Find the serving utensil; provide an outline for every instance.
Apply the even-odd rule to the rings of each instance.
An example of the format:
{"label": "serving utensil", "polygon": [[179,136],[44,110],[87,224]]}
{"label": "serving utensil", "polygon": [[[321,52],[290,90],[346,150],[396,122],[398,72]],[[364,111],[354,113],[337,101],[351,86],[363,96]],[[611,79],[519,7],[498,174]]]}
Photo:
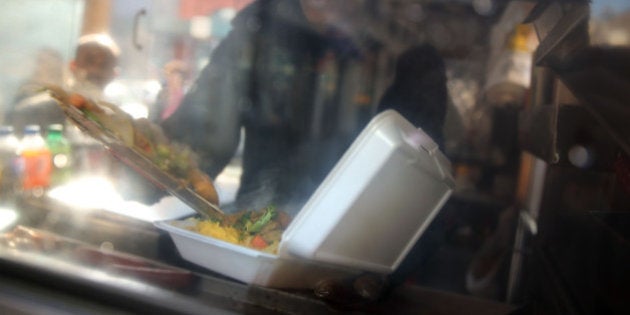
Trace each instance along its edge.
{"label": "serving utensil", "polygon": [[69,119],[73,123],[81,130],[104,145],[107,150],[115,157],[141,175],[149,180],[155,185],[165,190],[181,200],[204,218],[213,219],[221,219],[224,215],[224,213],[217,204],[211,202],[198,194],[181,179],[179,179],[160,169],[157,165],[134,148],[127,145],[115,134],[87,117],[82,111],[67,102],[68,96],[65,92],[59,88],[50,89],[51,95],[58,103]]}

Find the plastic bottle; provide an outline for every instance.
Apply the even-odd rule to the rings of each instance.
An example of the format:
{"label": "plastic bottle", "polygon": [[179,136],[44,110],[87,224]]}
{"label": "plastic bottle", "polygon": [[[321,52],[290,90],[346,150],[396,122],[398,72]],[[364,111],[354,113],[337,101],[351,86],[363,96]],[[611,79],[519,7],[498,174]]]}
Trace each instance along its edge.
{"label": "plastic bottle", "polygon": [[64,129],[62,124],[54,124],[48,126],[47,130],[46,143],[51,155],[52,170],[50,182],[52,186],[58,185],[64,183],[71,177],[72,157],[72,148],[70,143],[63,133]]}
{"label": "plastic bottle", "polygon": [[508,104],[515,105],[520,105],[524,104],[526,93],[531,84],[532,57],[537,41],[533,27],[528,24],[517,24],[507,36],[506,42],[500,46],[499,52],[489,60],[485,91],[486,102],[494,106],[500,107]]}
{"label": "plastic bottle", "polygon": [[50,152],[42,135],[39,125],[27,125],[24,130],[24,135],[20,143],[19,152],[22,164],[22,187],[25,193],[37,196],[41,196],[50,183],[50,177],[52,169],[51,156]]}
{"label": "plastic bottle", "polygon": [[19,139],[15,136],[13,127],[9,126],[0,126],[0,196],[4,198],[14,194],[19,186],[19,157],[18,153],[19,145]]}

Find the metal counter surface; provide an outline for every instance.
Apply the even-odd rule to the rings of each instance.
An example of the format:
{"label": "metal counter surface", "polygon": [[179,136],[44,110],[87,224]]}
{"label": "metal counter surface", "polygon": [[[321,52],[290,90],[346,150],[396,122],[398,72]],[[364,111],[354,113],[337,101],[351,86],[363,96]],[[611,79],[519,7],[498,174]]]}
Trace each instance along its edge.
{"label": "metal counter surface", "polygon": [[[11,311],[18,307],[36,308],[48,312],[58,310],[60,302],[64,308],[79,311],[87,309],[108,311],[112,309],[133,313],[152,311],[164,313],[199,314],[436,314],[512,314],[519,308],[482,299],[410,285],[398,286],[379,302],[345,300],[341,295],[333,303],[318,298],[310,291],[287,291],[247,285],[183,261],[178,255],[170,239],[148,223],[115,214],[96,211],[82,217],[80,228],[72,214],[73,210],[48,200],[22,200],[19,204],[22,218],[15,223],[65,240],[59,247],[63,252],[49,246],[38,252],[27,249],[0,247],[0,276],[2,280],[0,287],[0,307]],[[76,261],[67,258],[67,253],[76,254],[76,247],[89,249],[91,253],[103,251],[124,259],[112,261],[111,256],[105,261]],[[157,272],[151,268],[164,268],[167,273]],[[130,266],[134,273],[120,273],[127,270]]]}

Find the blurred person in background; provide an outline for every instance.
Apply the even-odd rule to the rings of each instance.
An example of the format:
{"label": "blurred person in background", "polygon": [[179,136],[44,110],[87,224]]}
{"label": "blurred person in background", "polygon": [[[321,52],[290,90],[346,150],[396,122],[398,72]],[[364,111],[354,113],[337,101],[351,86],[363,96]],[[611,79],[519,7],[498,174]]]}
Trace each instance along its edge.
{"label": "blurred person in background", "polygon": [[[238,146],[241,127],[245,130],[241,181],[235,204],[222,206],[227,210],[256,209],[273,204],[294,215],[316,189],[372,115],[371,103],[378,95],[374,90],[377,68],[377,54],[387,45],[362,32],[366,29],[364,22],[367,0],[340,1],[313,0],[259,0],[241,10],[232,23],[232,30],[213,52],[209,63],[202,71],[176,111],[161,124],[169,138],[189,145],[200,157],[200,167],[214,179],[231,160]],[[408,94],[383,107],[391,106],[397,109],[421,106],[431,96],[413,92],[443,84],[439,92],[445,91],[445,74],[439,73],[433,84],[421,86],[431,78],[413,81],[421,85],[408,89],[404,86],[397,91]],[[445,98],[440,95],[428,102],[445,107]],[[436,125],[443,121],[442,112],[438,109]],[[431,51],[433,60],[440,57]],[[398,77],[409,78],[400,73]]]}
{"label": "blurred person in background", "polygon": [[37,52],[34,68],[29,78],[19,86],[13,99],[13,107],[7,114],[6,124],[12,124],[17,134],[21,135],[25,126],[29,124],[38,124],[42,128],[46,128],[47,124],[58,123],[65,121],[65,115],[61,109],[52,101],[48,93],[42,91],[42,87],[48,85],[58,85],[64,81],[64,72],[63,57],[58,51],[51,48],[43,48]]}
{"label": "blurred person in background", "polygon": [[[105,33],[93,33],[81,36],[78,40],[73,60],[69,63],[70,76],[65,83],[68,90],[79,93],[95,100],[106,100],[104,94],[105,88],[118,76],[119,70],[118,64],[121,52],[118,45],[111,36]],[[119,169],[118,164],[101,143],[86,135],[76,126],[72,124],[66,124],[66,134],[73,146],[75,160],[74,171],[80,175],[96,175],[117,178],[110,173]]]}
{"label": "blurred person in background", "polygon": [[103,99],[103,94],[105,87],[115,79],[119,72],[118,65],[120,50],[116,42],[108,34],[99,33],[86,35],[79,37],[74,59],[69,63],[69,68],[72,75],[69,79],[68,84],[68,88],[73,91],[83,94],[95,99]]}
{"label": "blurred person in background", "polygon": [[65,124],[66,117],[57,103],[49,96],[48,92],[42,89],[47,85],[55,85],[98,99],[102,98],[104,88],[115,78],[117,71],[118,58],[120,53],[118,46],[111,37],[105,34],[89,34],[79,38],[74,56],[68,66],[70,77],[66,78],[64,75],[62,59],[59,53],[44,49],[38,56],[36,69],[31,79],[18,90],[13,107],[7,115],[7,122],[11,123],[19,135],[27,124],[39,124],[42,130],[46,130],[47,126],[53,124]]}
{"label": "blurred person in background", "polygon": [[46,47],[39,50],[36,55],[34,68],[29,78],[21,84],[17,91],[13,100],[13,103],[18,103],[27,98],[37,94],[43,85],[54,84],[59,84],[59,82],[63,82],[64,75],[64,62],[61,53],[55,49]]}
{"label": "blurred person in background", "polygon": [[18,136],[22,135],[25,126],[32,124],[38,124],[45,137],[49,125],[60,124],[65,127],[63,133],[72,145],[72,154],[67,167],[73,171],[75,175],[108,175],[115,166],[113,159],[102,145],[80,131],[78,127],[68,123],[68,119],[59,105],[44,88],[48,85],[58,86],[70,91],[76,92],[94,99],[103,99],[104,88],[117,76],[120,48],[108,34],[98,33],[83,35],[78,39],[72,60],[67,65],[67,76],[63,76],[63,68],[60,58],[56,58],[54,67],[47,64],[46,68],[55,68],[55,75],[48,75],[40,76],[38,80],[32,80],[28,87],[19,91],[19,98],[7,115],[7,122],[12,124]]}
{"label": "blurred person in background", "polygon": [[149,113],[149,120],[156,122],[160,122],[171,116],[178,108],[189,86],[189,68],[186,63],[180,60],[174,60],[167,62],[163,69],[164,79],[161,89],[157,96],[156,100]]}

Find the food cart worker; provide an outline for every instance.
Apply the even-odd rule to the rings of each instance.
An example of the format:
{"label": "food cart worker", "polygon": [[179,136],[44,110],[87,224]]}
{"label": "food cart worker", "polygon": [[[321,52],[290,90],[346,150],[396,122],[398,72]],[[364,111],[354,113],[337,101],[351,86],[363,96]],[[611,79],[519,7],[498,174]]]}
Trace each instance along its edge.
{"label": "food cart worker", "polygon": [[115,79],[118,74],[118,61],[120,54],[120,49],[114,40],[107,34],[90,34],[82,36],[79,39],[74,58],[70,63],[69,67],[72,74],[69,84],[69,89],[90,97],[94,99],[104,99],[103,94],[105,87]]}
{"label": "food cart worker", "polygon": [[242,161],[243,171],[234,209],[256,209],[272,204],[294,215],[331,169],[363,125],[350,118],[348,113],[357,114],[347,105],[357,103],[355,96],[343,95],[349,90],[360,91],[374,82],[363,82],[370,74],[351,77],[356,70],[375,65],[369,55],[375,48],[387,45],[356,34],[356,23],[364,1],[286,0],[259,0],[243,9],[234,19],[232,30],[213,52],[210,60],[184,98],[177,111],[161,123],[166,134],[176,141],[188,144],[200,157],[200,167],[214,179],[232,159],[238,144],[241,126],[246,132]]}
{"label": "food cart worker", "polygon": [[[79,38],[73,59],[69,64],[69,69],[72,76],[65,81],[60,77],[60,82],[45,82],[49,84],[54,84],[89,96],[96,99],[101,99],[104,88],[115,78],[117,71],[118,58],[120,51],[117,45],[107,34],[88,34]],[[47,92],[41,90],[42,85],[32,85],[27,91],[22,91],[21,99],[17,99],[7,118],[13,125],[17,132],[21,132],[26,124],[39,124],[42,130],[46,130],[47,126],[51,124],[64,124],[66,116],[56,102],[51,98]]]}

